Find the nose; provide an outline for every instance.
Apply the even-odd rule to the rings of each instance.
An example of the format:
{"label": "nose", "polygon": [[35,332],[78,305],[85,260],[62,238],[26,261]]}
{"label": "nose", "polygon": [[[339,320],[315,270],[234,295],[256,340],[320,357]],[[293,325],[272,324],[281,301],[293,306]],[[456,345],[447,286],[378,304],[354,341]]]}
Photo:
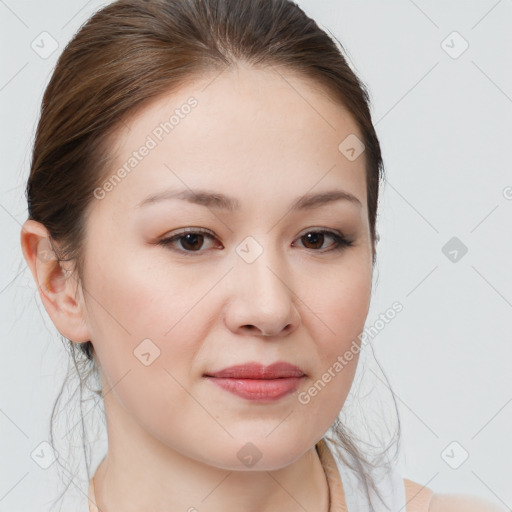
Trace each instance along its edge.
{"label": "nose", "polygon": [[290,273],[286,268],[286,264],[273,252],[267,247],[256,260],[249,263],[235,254],[235,266],[230,274],[230,295],[225,313],[225,322],[231,331],[238,334],[249,334],[270,337],[280,337],[289,335],[297,328],[300,322],[300,316],[296,306],[298,298],[290,281]]}

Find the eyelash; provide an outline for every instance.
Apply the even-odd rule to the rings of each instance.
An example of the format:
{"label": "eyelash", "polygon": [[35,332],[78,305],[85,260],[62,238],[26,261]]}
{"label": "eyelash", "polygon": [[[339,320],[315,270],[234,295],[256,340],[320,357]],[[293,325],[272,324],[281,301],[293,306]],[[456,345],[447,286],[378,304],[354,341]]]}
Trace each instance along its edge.
{"label": "eyelash", "polygon": [[[177,249],[170,246],[173,242],[183,238],[188,234],[197,234],[206,235],[215,240],[215,236],[210,233],[209,231],[202,228],[187,228],[187,229],[176,234],[171,237],[167,237],[159,240],[157,244],[171,249],[187,256],[196,256],[206,252],[201,250],[197,251],[191,251],[183,249]],[[335,251],[341,251],[346,248],[352,246],[354,242],[346,238],[340,233],[328,230],[321,230],[312,230],[307,232],[298,239],[302,238],[311,233],[328,235],[334,239],[336,245],[332,248],[327,250],[309,249],[310,251],[324,253]]]}

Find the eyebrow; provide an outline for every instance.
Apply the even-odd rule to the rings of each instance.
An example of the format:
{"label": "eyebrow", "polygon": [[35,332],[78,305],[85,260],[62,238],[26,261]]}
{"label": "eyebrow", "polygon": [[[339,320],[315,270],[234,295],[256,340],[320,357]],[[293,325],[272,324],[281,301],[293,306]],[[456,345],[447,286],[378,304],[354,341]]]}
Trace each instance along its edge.
{"label": "eyebrow", "polygon": [[[141,201],[138,205],[139,208],[148,205],[163,201],[177,199],[204,206],[209,208],[222,209],[230,212],[234,212],[239,208],[240,204],[238,200],[221,193],[207,190],[167,190],[162,192],[150,195]],[[362,204],[358,198],[351,193],[341,190],[333,190],[315,194],[307,194],[297,199],[290,207],[290,211],[313,209],[336,201],[343,200],[362,207]]]}

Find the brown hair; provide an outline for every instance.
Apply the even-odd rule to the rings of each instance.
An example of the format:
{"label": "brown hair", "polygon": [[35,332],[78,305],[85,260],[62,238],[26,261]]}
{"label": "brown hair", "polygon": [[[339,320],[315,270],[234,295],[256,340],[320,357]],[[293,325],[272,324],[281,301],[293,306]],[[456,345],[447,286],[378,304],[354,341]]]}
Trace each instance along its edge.
{"label": "brown hair", "polygon": [[[108,169],[110,138],[124,119],[160,95],[170,93],[208,71],[221,70],[240,61],[253,66],[281,66],[310,78],[349,110],[361,131],[365,148],[367,204],[374,263],[376,235],[375,229],[380,181],[384,172],[379,142],[372,123],[367,90],[346,62],[341,44],[329,36],[292,1],[283,0],[119,0],[98,11],[84,24],[62,52],[44,95],[33,150],[30,174],[26,189],[29,218],[42,223],[48,230],[59,260],[73,261],[78,284],[82,280],[84,236],[88,210],[94,202],[93,190],[102,183]],[[337,441],[351,454],[353,461],[344,461],[354,467],[367,486],[375,487],[365,467],[369,463],[359,451],[347,430],[335,423]],[[90,341],[80,344],[68,343],[81,384],[88,376],[96,371],[92,345]]]}

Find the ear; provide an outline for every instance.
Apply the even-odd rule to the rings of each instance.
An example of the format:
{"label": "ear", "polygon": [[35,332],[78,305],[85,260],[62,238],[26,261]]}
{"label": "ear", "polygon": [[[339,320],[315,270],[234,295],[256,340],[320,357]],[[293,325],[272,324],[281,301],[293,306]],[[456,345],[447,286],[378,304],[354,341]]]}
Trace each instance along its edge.
{"label": "ear", "polygon": [[80,343],[90,340],[90,333],[86,321],[87,319],[81,284],[77,282],[77,278],[72,272],[71,262],[59,262],[50,242],[49,231],[40,223],[29,219],[23,224],[21,232],[21,244],[24,257],[38,286],[38,290],[44,306],[53,323],[61,334],[72,341]]}

